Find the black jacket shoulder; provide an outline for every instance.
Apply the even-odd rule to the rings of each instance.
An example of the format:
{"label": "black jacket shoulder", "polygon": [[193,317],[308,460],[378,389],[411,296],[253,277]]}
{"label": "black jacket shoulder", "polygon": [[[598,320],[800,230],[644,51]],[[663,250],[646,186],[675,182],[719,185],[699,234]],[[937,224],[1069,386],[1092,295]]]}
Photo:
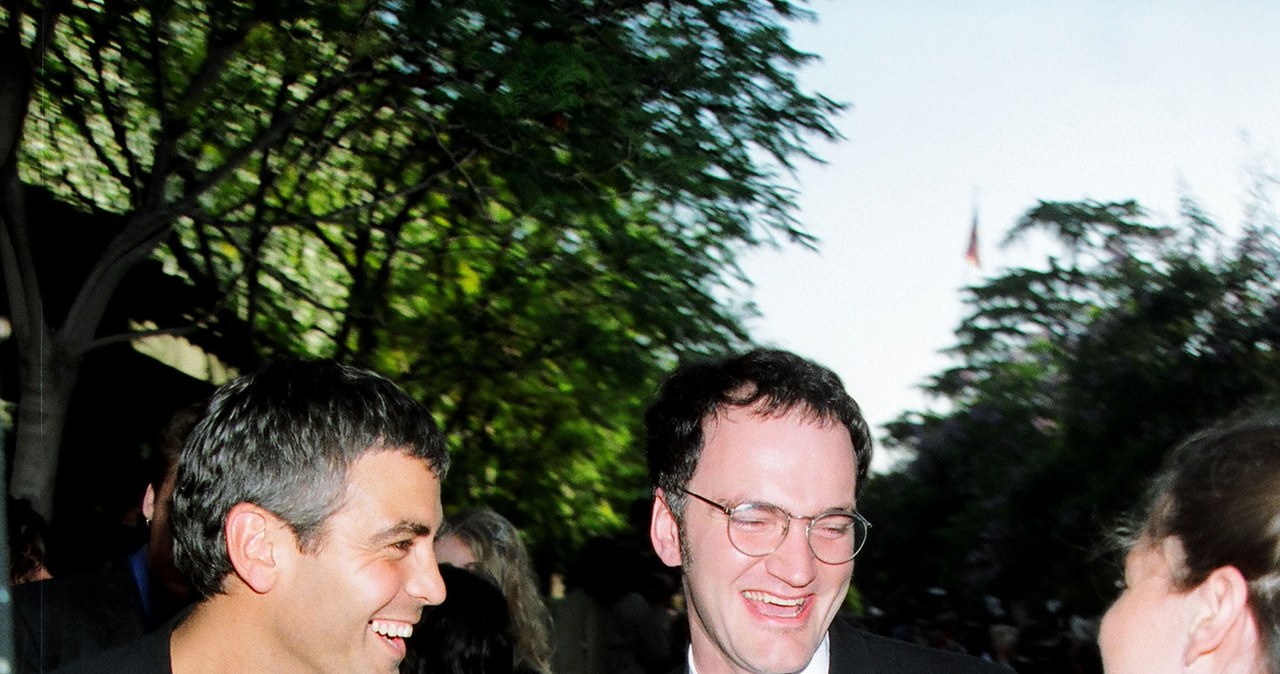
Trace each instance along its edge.
{"label": "black jacket shoulder", "polygon": [[1008,674],[1006,670],[992,663],[967,655],[927,648],[914,644],[868,633],[855,628],[837,617],[830,628],[831,646],[831,674]]}
{"label": "black jacket shoulder", "polygon": [[74,662],[55,671],[54,674],[172,674],[170,651],[170,641],[174,627],[186,616],[184,611],[161,628],[137,640],[120,647]]}
{"label": "black jacket shoulder", "polygon": [[141,638],[147,632],[140,593],[131,571],[126,567],[114,567],[101,570],[19,585],[13,588],[13,610],[15,653],[20,674],[33,674],[53,670],[65,663],[100,653]]}
{"label": "black jacket shoulder", "polygon": [[[875,635],[855,628],[838,617],[829,628],[831,647],[830,674],[1008,674],[1008,670],[986,661],[967,655],[931,649],[906,642]],[[683,663],[668,674],[688,674],[688,665]]]}

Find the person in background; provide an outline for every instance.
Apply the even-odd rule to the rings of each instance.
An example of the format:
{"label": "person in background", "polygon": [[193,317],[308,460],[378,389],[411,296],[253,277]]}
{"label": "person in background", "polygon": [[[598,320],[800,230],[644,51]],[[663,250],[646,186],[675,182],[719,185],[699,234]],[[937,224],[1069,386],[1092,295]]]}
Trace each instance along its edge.
{"label": "person in background", "polygon": [[493,579],[506,597],[515,641],[515,671],[530,674],[549,674],[551,658],[551,620],[548,608],[541,594],[529,554],[514,525],[503,516],[490,509],[464,509],[448,518],[443,531],[436,543],[436,551],[440,562],[480,572]]}
{"label": "person in background", "polygon": [[46,555],[46,541],[49,530],[47,522],[34,508],[28,499],[16,499],[9,496],[7,503],[10,584],[14,586],[41,580],[47,580],[53,577],[45,565]]}
{"label": "person in background", "polygon": [[443,563],[439,569],[448,594],[443,604],[428,609],[407,641],[408,654],[401,668],[401,674],[512,674],[514,655],[512,627],[505,597],[498,587],[480,574]]}
{"label": "person in background", "polygon": [[148,542],[118,563],[99,570],[67,576],[18,588],[14,592],[15,653],[18,671],[27,674],[50,672],[61,665],[134,641],[171,618],[193,600],[191,590],[172,564],[172,545],[169,515],[179,453],[186,438],[204,410],[203,401],[179,409],[157,436],[146,463],[147,483],[139,505],[148,527]]}
{"label": "person in background", "polygon": [[395,673],[424,606],[439,604],[446,595],[432,546],[442,518],[440,483],[449,465],[443,439],[429,412],[388,380],[373,373],[327,361],[284,360],[226,384],[213,394],[208,410],[190,434],[179,458],[172,512],[174,562],[199,598],[191,608],[141,640],[65,667],[66,674],[268,673],[295,672],[346,674]]}
{"label": "person in background", "polygon": [[698,674],[841,674],[872,671],[883,673],[992,672],[1001,671],[974,657],[932,650],[863,632],[836,617],[851,583],[855,557],[866,540],[869,525],[857,509],[857,497],[866,480],[872,448],[869,430],[857,405],[832,371],[788,352],[762,349],[730,357],[684,365],[666,379],[646,414],[646,450],[654,492],[650,530],[652,545],[665,564],[681,569],[691,634],[686,671]]}
{"label": "person in background", "polygon": [[673,647],[674,617],[667,602],[671,595],[671,586],[660,589],[653,586],[665,578],[655,573],[649,556],[645,556],[625,539],[617,537],[594,537],[586,542],[579,555],[576,577],[594,604],[593,616],[597,622],[596,629],[600,638],[598,671],[607,674],[665,674],[684,656],[683,648],[678,651]]}
{"label": "person in background", "polygon": [[1280,414],[1270,410],[1198,432],[1170,453],[1154,481],[1137,524],[1126,527],[1120,537],[1126,552],[1124,590],[1102,619],[1098,638],[1106,674],[1225,673],[1280,674]]}
{"label": "person in background", "polygon": [[183,576],[174,565],[171,514],[179,457],[186,439],[206,409],[207,401],[201,401],[180,409],[162,431],[148,460],[148,484],[144,492],[141,507],[148,534],[147,545],[130,559],[140,588],[146,589],[142,596],[147,625],[153,628],[165,622],[195,599],[193,591]]}

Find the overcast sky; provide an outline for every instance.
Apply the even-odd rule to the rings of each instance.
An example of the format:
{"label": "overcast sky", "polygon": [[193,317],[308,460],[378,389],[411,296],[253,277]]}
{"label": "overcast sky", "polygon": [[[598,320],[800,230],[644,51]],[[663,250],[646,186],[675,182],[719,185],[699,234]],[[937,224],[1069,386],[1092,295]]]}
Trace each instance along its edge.
{"label": "overcast sky", "polygon": [[[800,73],[804,85],[852,105],[836,122],[846,141],[816,148],[829,164],[804,167],[798,177],[801,222],[822,240],[818,254],[797,248],[751,253],[743,266],[755,285],[750,294],[764,315],[751,324],[756,340],[800,352],[836,369],[875,426],[928,404],[917,386],[951,362],[939,351],[954,343],[954,330],[963,315],[960,289],[1006,267],[1042,260],[1042,249],[1001,250],[996,245],[1019,216],[1039,200],[1136,199],[1154,213],[1175,219],[1179,194],[1185,188],[1220,224],[1238,224],[1247,185],[1247,166],[1275,159],[1280,135],[1280,1],[1194,1],[815,0],[818,22],[793,27],[793,44],[824,59]],[[982,269],[973,269],[964,259],[975,192],[979,205]]]}

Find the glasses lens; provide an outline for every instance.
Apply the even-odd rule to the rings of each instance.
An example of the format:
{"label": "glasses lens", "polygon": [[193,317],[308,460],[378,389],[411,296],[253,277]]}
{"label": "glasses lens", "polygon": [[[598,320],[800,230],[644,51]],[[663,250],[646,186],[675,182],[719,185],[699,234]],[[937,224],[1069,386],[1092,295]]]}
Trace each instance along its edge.
{"label": "glasses lens", "polygon": [[831,513],[816,518],[809,528],[809,543],[816,557],[821,561],[832,564],[840,564],[852,560],[866,539],[866,530],[864,521],[851,515],[839,513]]}
{"label": "glasses lens", "polygon": [[741,552],[749,556],[763,556],[772,553],[780,544],[785,535],[789,519],[785,513],[778,509],[770,506],[757,504],[747,504],[734,510],[728,520],[728,525],[730,542]]}

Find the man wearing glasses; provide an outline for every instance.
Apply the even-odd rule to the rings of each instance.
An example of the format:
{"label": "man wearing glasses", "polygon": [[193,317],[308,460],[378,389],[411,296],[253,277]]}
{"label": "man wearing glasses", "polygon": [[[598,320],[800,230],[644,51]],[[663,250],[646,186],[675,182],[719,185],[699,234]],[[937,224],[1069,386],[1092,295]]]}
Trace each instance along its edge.
{"label": "man wearing glasses", "polygon": [[856,510],[856,497],[868,473],[872,445],[869,430],[855,402],[832,371],[785,351],[758,350],[734,357],[684,366],[667,378],[646,415],[648,462],[655,491],[650,534],[656,552],[666,565],[681,567],[692,641],[686,670],[691,674],[842,674],[848,672],[993,672],[999,670],[977,659],[922,648],[861,632],[835,618],[850,585],[854,558],[865,542],[870,524]]}

